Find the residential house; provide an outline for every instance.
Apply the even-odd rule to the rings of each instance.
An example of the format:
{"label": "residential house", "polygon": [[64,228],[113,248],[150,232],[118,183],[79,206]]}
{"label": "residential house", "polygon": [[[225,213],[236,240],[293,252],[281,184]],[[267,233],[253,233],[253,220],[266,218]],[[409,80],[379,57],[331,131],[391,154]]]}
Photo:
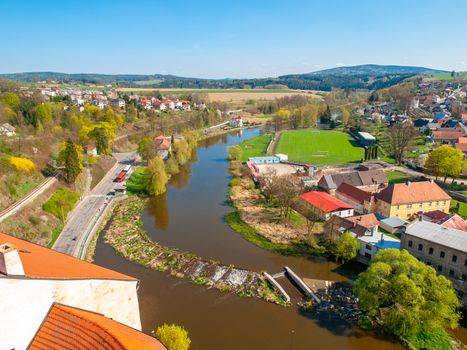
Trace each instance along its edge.
{"label": "residential house", "polygon": [[418,129],[419,129],[420,132],[425,132],[425,131],[428,127],[429,124],[431,120],[426,118],[419,118],[414,121],[414,127]]}
{"label": "residential house", "polygon": [[386,231],[391,233],[393,234],[397,234],[403,232],[409,223],[410,222],[401,219],[397,217],[391,217],[380,220],[380,227]]}
{"label": "residential house", "polygon": [[457,229],[462,231],[467,232],[467,220],[463,219],[460,215],[454,214],[447,220],[442,223],[441,226],[451,228]]}
{"label": "residential house", "polygon": [[451,215],[450,214],[440,210],[433,210],[435,211],[424,212],[426,213],[421,213],[419,217],[421,217],[422,220],[427,221],[441,225],[442,224],[449,219],[450,219]]}
{"label": "residential house", "polygon": [[324,220],[328,220],[334,215],[341,217],[346,217],[353,216],[354,210],[352,206],[332,196],[325,192],[310,191],[301,195],[300,198],[307,203],[317,216]]}
{"label": "residential house", "polygon": [[463,137],[465,135],[463,130],[435,130],[437,131],[433,131],[433,133],[432,137],[433,141],[442,144],[448,144],[454,147],[457,142],[459,138]]}
{"label": "residential house", "polygon": [[121,109],[125,108],[126,104],[125,100],[123,99],[116,99],[112,100],[112,105],[115,107],[121,108]]}
{"label": "residential house", "polygon": [[347,231],[357,238],[360,244],[359,255],[357,259],[361,262],[368,264],[371,259],[379,250],[392,248],[399,249],[400,247],[400,241],[381,232],[379,232],[379,221],[373,213],[363,215],[344,218],[334,218],[332,219],[338,221],[338,225],[340,233]]}
{"label": "residential house", "polygon": [[101,314],[74,307],[69,306],[58,303],[53,303],[46,316],[43,320],[37,332],[28,347],[31,350],[38,350],[47,349],[51,350],[68,349],[98,349],[153,350],[165,350],[166,348],[155,338],[109,318]]}
{"label": "residential house", "polygon": [[341,200],[354,207],[356,213],[365,214],[372,212],[374,209],[374,198],[372,194],[368,192],[362,190],[345,182],[344,182],[335,190],[335,197]]}
{"label": "residential house", "polygon": [[243,127],[243,120],[241,116],[235,115],[233,116],[232,116],[229,122],[229,125],[234,128]]}
{"label": "residential house", "polygon": [[386,218],[395,216],[405,220],[418,215],[418,214],[435,210],[439,210],[449,214],[451,197],[433,181],[422,181],[420,182],[412,182],[392,184],[375,195],[376,201],[376,212],[380,215]]}
{"label": "residential house", "polygon": [[95,157],[99,156],[98,155],[97,149],[95,145],[91,144],[87,144],[85,147],[85,151],[87,155],[91,155]]}
{"label": "residential house", "polygon": [[331,194],[334,194],[336,189],[344,182],[360,189],[366,190],[370,192],[374,192],[383,187],[387,186],[388,181],[382,169],[372,169],[371,170],[359,171],[355,171],[325,175],[322,176],[318,182],[318,186]]}
{"label": "residential house", "polygon": [[455,145],[455,147],[460,150],[461,150],[465,157],[467,157],[467,137],[460,137],[457,141]]}
{"label": "residential house", "polygon": [[168,159],[171,149],[171,139],[172,138],[161,135],[154,138],[153,143],[156,150],[157,155],[163,159],[165,160]]}
{"label": "residential house", "polygon": [[12,126],[12,125],[8,123],[3,123],[5,124],[0,125],[0,135],[11,137],[16,135],[16,128]]}
{"label": "residential house", "polygon": [[460,297],[465,307],[467,303],[467,236],[466,232],[425,221],[419,219],[408,225],[401,238],[401,249],[406,249],[419,260],[436,269],[439,274],[442,274],[451,280],[456,290],[460,293]]}
{"label": "residential house", "polygon": [[53,304],[58,303],[101,314],[110,319],[137,330],[141,330],[141,325],[137,291],[139,283],[137,279],[87,262],[59,252],[4,234],[0,232],[0,299],[1,349],[25,349],[37,333]]}

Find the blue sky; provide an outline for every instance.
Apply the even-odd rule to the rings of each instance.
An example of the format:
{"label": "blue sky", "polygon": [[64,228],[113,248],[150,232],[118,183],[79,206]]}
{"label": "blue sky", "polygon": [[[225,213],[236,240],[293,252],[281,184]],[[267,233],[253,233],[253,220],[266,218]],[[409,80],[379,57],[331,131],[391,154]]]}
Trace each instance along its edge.
{"label": "blue sky", "polygon": [[163,0],[78,0],[0,0],[0,72],[44,71],[110,73],[173,74],[183,76],[214,78],[233,77],[264,77],[292,73],[301,73],[339,66],[370,63],[424,66],[450,70],[467,70],[467,0],[442,1],[426,0],[289,0],[285,1],[229,0],[195,0],[189,1]]}

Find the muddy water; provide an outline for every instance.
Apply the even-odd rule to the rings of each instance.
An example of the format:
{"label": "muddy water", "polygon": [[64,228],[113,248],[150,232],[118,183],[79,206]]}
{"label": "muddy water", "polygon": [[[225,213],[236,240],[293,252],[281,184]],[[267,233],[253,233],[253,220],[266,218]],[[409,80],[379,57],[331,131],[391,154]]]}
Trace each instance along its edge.
{"label": "muddy water", "polygon": [[[139,299],[143,330],[148,333],[159,324],[172,322],[183,325],[190,333],[193,350],[242,349],[403,349],[400,345],[365,332],[350,328],[338,319],[332,318],[312,319],[299,313],[295,307],[285,308],[250,298],[243,298],[230,294],[225,294],[173,278],[157,272],[150,271],[127,261],[115,254],[110,246],[106,245],[101,236],[97,245],[95,263],[140,278]],[[245,240],[225,223],[224,215],[232,209],[225,203],[230,178],[226,159],[227,147],[259,134],[259,130],[247,130],[242,133],[218,136],[202,143],[192,164],[179,175],[173,178],[166,194],[152,199],[142,216],[145,228],[153,239],[163,244],[192,252],[205,258],[219,260],[226,264],[234,264],[243,268],[273,273],[280,272],[286,264],[303,277],[333,280],[345,280],[359,270],[358,265],[342,268],[327,260],[308,257],[288,257],[262,250]]]}

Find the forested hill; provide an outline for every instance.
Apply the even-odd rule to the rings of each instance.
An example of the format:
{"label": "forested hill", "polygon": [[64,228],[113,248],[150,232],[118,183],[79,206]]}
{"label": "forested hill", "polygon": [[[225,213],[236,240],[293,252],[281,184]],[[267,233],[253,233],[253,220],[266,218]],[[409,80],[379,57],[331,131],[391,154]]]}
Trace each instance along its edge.
{"label": "forested hill", "polygon": [[63,82],[102,83],[108,84],[117,83],[121,86],[136,87],[173,88],[267,88],[287,87],[291,89],[318,90],[328,91],[334,89],[377,89],[394,85],[407,78],[421,74],[430,74],[443,73],[444,71],[420,67],[381,65],[359,65],[361,66],[341,67],[328,69],[310,73],[285,75],[274,78],[248,79],[203,79],[182,77],[171,75],[162,75],[158,74],[146,75],[124,74],[115,75],[86,73],[72,74],[49,72],[39,72],[0,74],[0,79],[7,79],[28,82],[35,82],[45,80],[51,80]]}

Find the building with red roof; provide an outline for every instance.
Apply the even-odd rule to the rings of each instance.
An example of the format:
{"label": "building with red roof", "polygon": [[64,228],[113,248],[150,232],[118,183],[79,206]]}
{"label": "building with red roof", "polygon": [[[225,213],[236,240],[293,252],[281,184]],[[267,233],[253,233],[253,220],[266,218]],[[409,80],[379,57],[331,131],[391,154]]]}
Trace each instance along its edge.
{"label": "building with red roof", "polygon": [[[57,302],[72,307],[98,313],[110,319],[137,330],[141,330],[141,325],[137,292],[138,280],[130,276],[86,262],[68,255],[14,237],[0,232],[0,299],[1,349],[25,349],[38,331],[52,305]],[[43,347],[48,349],[52,347]]]}
{"label": "building with red roof", "polygon": [[343,182],[336,190],[335,194],[336,198],[341,200],[354,207],[355,212],[362,214],[371,213],[374,209],[374,196],[369,192],[365,191],[345,182]]}
{"label": "building with red roof", "polygon": [[68,349],[85,350],[89,349],[98,350],[166,350],[166,348],[155,338],[123,324],[106,317],[101,314],[61,304],[54,303],[45,318],[29,346],[28,349],[33,350],[55,350]]}
{"label": "building with red roof", "polygon": [[354,212],[354,208],[350,205],[339,199],[332,196],[325,192],[311,191],[300,195],[301,199],[305,201],[321,219],[327,220],[334,215],[341,217],[346,217],[353,216]]}

